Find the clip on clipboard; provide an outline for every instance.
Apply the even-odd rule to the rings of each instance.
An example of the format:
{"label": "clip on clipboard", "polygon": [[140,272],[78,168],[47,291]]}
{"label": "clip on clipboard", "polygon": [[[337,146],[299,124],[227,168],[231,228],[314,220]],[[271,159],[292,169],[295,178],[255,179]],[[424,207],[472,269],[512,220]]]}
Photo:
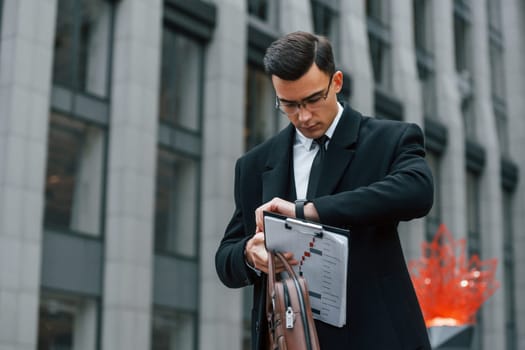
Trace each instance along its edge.
{"label": "clip on clipboard", "polygon": [[275,213],[264,212],[265,241],[266,249],[281,252],[292,252],[294,257],[299,263],[293,267],[296,272],[306,278],[309,288],[310,300],[314,318],[341,328],[346,322],[346,295],[350,240],[350,231],[300,219],[286,217]]}

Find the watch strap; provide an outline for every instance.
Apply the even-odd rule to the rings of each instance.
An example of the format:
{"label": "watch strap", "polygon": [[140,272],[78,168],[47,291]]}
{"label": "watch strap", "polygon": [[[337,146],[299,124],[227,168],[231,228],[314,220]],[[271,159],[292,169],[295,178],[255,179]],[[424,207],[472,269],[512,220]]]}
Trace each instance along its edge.
{"label": "watch strap", "polygon": [[311,201],[308,200],[306,199],[299,199],[295,201],[295,214],[296,218],[301,219],[305,219],[304,210],[304,206]]}

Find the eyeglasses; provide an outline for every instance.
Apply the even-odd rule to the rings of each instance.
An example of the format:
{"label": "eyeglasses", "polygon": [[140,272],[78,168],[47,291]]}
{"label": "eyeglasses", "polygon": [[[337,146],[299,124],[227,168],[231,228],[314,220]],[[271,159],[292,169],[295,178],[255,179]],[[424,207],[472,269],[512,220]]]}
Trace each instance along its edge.
{"label": "eyeglasses", "polygon": [[277,108],[284,114],[289,116],[298,114],[301,107],[310,111],[314,111],[322,107],[324,102],[327,98],[330,89],[333,76],[333,74],[330,78],[328,86],[325,91],[321,91],[300,101],[281,101],[277,96],[276,99],[275,108]]}

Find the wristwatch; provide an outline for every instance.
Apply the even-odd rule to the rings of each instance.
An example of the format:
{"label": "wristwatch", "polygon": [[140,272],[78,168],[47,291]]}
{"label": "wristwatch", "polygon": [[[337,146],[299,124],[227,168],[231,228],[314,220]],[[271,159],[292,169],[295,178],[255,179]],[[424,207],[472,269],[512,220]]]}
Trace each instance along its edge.
{"label": "wristwatch", "polygon": [[306,199],[297,199],[295,202],[295,214],[296,218],[301,219],[305,219],[304,212],[304,207],[306,204],[312,202]]}

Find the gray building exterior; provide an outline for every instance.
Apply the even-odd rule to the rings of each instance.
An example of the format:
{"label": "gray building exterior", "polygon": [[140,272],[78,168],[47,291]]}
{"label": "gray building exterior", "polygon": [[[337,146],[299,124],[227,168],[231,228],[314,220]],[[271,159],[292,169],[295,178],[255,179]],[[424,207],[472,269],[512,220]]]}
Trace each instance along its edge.
{"label": "gray building exterior", "polygon": [[234,160],[288,124],[274,109],[274,90],[261,67],[266,46],[282,34],[296,30],[307,30],[328,36],[334,44],[337,65],[346,77],[341,99],[367,115],[418,123],[425,131],[429,163],[435,176],[436,202],[427,218],[400,225],[406,261],[420,257],[422,241],[432,238],[439,224],[445,223],[457,239],[467,238],[468,253],[498,259],[497,278],[501,286],[480,310],[471,349],[525,349],[525,152],[525,3],[521,0],[190,0],[0,0],[0,350],[151,350],[193,349],[242,350],[249,348],[250,290],[229,290],[220,283],[215,273],[214,254],[233,210]]}

